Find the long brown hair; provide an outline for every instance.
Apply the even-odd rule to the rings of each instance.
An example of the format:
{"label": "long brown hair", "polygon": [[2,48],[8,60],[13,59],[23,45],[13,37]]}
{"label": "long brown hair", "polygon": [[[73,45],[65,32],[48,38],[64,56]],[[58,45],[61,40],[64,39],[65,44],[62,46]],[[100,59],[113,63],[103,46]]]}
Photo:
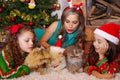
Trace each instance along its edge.
{"label": "long brown hair", "polygon": [[[8,50],[15,64],[15,67],[20,66],[22,63],[23,65],[24,57],[21,53],[20,50],[21,50],[17,41],[18,41],[18,35],[19,35],[24,32],[29,31],[33,33],[34,35],[34,33],[33,29],[27,26],[24,27],[19,29],[18,32],[14,33],[16,34],[11,34],[11,32],[7,35],[6,44],[7,42]],[[34,38],[34,41],[36,41],[36,38]]]}
{"label": "long brown hair", "polygon": [[[105,53],[105,55],[107,58],[109,63],[110,63],[115,60],[120,53],[120,45],[116,45],[113,43],[107,40],[107,41],[109,45],[108,51]],[[88,57],[88,61],[89,65],[95,65],[99,58],[98,52],[97,54],[95,51],[95,49],[93,45],[92,44],[90,51],[90,53]]]}
{"label": "long brown hair", "polygon": [[[72,14],[76,14],[78,16],[79,24],[78,26],[80,26],[76,29],[78,29],[78,33],[76,37],[77,41],[80,40],[81,40],[81,42],[84,46],[85,40],[85,35],[86,37],[85,32],[85,21],[83,13],[81,9],[77,10],[76,8],[69,8],[67,7],[63,12],[62,16],[61,17],[62,26],[63,26],[67,17]],[[67,33],[65,29],[63,28],[65,27],[61,27],[61,30],[59,34],[63,35],[63,42],[66,38],[66,35]]]}

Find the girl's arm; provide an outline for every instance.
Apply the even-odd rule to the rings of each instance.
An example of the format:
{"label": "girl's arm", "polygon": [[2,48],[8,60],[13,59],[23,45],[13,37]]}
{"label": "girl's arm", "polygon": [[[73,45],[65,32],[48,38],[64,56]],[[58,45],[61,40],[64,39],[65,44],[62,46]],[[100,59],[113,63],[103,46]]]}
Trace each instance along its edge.
{"label": "girl's arm", "polygon": [[57,27],[58,21],[54,22],[47,28],[47,29],[40,42],[40,46],[42,46],[46,48],[49,48],[50,46],[51,45],[47,43],[47,42],[53,34]]}
{"label": "girl's arm", "polygon": [[112,74],[108,73],[102,74],[97,71],[92,71],[92,73],[91,74],[96,77],[102,79],[103,78],[108,79],[116,77],[115,76],[115,74]]}
{"label": "girl's arm", "polygon": [[[0,53],[0,78],[2,78],[2,79],[7,79],[7,78],[16,78],[16,77],[22,76],[22,75],[29,74],[30,73],[30,70],[29,67],[26,66],[26,65],[22,65],[18,67],[13,69],[10,66],[10,63],[6,59],[8,58],[5,55],[2,55],[2,53]],[[4,54],[4,53],[3,53]],[[5,58],[6,57],[6,58]]]}
{"label": "girl's arm", "polygon": [[86,72],[90,75],[92,75],[98,78],[107,78],[105,79],[113,78],[116,76],[113,74],[108,73],[102,74],[98,72],[99,70],[99,68],[95,66],[87,66],[84,68],[84,72]]}

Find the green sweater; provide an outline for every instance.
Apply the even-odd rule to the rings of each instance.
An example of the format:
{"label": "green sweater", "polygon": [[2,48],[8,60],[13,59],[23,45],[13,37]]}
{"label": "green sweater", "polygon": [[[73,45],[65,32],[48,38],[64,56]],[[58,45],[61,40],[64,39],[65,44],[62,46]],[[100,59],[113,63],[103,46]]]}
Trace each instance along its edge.
{"label": "green sweater", "polygon": [[[68,38],[63,42],[62,47],[63,48],[65,48],[76,43],[77,40],[76,37],[78,33],[78,30],[77,30],[71,34],[68,33],[66,37]],[[58,39],[58,36],[57,36],[60,31],[60,30],[62,26],[62,22],[60,21],[58,21],[58,23],[57,27],[55,31],[48,41],[48,45],[49,44],[53,46],[57,43]],[[44,29],[37,28],[35,29],[34,30],[37,37],[38,41],[40,41],[46,30]]]}
{"label": "green sweater", "polygon": [[31,73],[30,72],[30,70],[28,66],[24,65],[22,65],[16,68],[14,68],[14,62],[10,56],[8,52],[7,48],[4,48],[0,53],[0,79],[6,79],[10,78],[8,79],[12,78],[16,78],[23,75]]}

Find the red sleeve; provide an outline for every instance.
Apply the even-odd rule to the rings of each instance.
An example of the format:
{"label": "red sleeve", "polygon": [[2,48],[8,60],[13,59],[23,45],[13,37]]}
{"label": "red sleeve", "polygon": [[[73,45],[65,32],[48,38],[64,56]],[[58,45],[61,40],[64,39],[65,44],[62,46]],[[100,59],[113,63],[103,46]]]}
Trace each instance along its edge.
{"label": "red sleeve", "polygon": [[93,70],[98,71],[99,70],[98,67],[94,66],[88,66],[84,68],[84,72],[86,72],[90,75],[92,71],[95,71]]}
{"label": "red sleeve", "polygon": [[116,73],[120,71],[120,65],[118,61],[113,61],[112,63],[111,61],[108,71],[108,73]]}

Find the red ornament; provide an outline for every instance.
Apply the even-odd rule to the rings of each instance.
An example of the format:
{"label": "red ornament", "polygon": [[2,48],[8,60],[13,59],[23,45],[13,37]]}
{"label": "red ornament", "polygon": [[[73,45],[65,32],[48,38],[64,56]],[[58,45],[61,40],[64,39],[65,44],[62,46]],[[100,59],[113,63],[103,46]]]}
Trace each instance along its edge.
{"label": "red ornament", "polygon": [[15,22],[15,18],[13,17],[12,17],[9,19],[13,22]]}
{"label": "red ornament", "polygon": [[30,26],[33,26],[34,24],[31,20],[29,23]]}
{"label": "red ornament", "polygon": [[52,7],[53,10],[55,11],[57,7],[55,3]]}
{"label": "red ornament", "polygon": [[4,8],[0,7],[0,13],[3,12],[3,9]]}
{"label": "red ornament", "polygon": [[31,1],[29,0],[25,0],[26,3],[29,3]]}

